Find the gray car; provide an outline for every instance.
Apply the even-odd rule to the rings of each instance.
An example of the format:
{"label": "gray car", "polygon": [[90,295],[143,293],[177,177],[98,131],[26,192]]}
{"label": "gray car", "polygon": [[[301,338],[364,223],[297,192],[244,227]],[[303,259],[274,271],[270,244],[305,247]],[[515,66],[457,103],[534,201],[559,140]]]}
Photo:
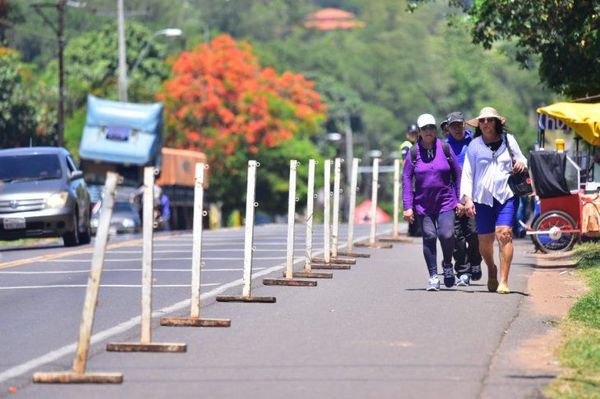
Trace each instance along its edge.
{"label": "gray car", "polygon": [[91,239],[90,220],[90,200],[86,185],[83,179],[83,174],[77,167],[70,153],[65,148],[45,147],[31,147],[0,150],[0,240],[14,240],[23,238],[54,237],[62,237],[65,245],[70,246],[89,243]]}

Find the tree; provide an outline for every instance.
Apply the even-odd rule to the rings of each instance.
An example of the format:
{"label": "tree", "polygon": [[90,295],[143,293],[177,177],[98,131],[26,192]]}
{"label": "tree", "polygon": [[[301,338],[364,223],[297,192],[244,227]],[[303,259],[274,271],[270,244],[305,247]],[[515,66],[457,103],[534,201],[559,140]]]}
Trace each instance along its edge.
{"label": "tree", "polygon": [[[99,96],[108,97],[115,97],[117,92],[118,51],[117,30],[113,23],[103,25],[101,29],[83,34],[70,41],[65,50],[65,60],[67,84],[71,109],[75,110],[84,104],[87,94],[92,93]],[[165,63],[166,52],[167,46],[159,40],[147,41],[152,37],[152,32],[141,24],[129,21],[126,25],[126,42],[129,91],[129,97],[132,102],[151,101],[169,72],[169,67]],[[130,70],[147,44],[148,49],[142,61],[134,72]]]}
{"label": "tree", "polygon": [[43,85],[36,88],[32,88],[31,73],[20,61],[18,53],[14,50],[0,47],[0,85],[1,89],[0,94],[0,148],[8,148],[21,146],[53,144],[55,137],[55,110],[43,102],[44,97],[49,94]]}
{"label": "tree", "polygon": [[[193,50],[182,54],[173,64],[172,73],[173,77],[166,82],[158,98],[164,102],[167,125],[166,145],[182,148],[198,149],[207,153],[214,177],[211,192],[232,206],[240,204],[239,192],[245,176],[245,164],[248,159],[260,159],[267,154],[272,155],[276,149],[293,138],[304,139],[318,131],[325,115],[325,108],[311,82],[301,75],[290,72],[279,74],[272,68],[261,68],[249,42],[235,42],[229,35],[223,35],[206,44],[200,44]],[[271,172],[286,175],[287,171],[279,169]],[[296,155],[301,158],[309,155],[305,152]]]}
{"label": "tree", "polygon": [[515,57],[524,66],[531,67],[531,54],[539,55],[539,74],[542,81],[557,92],[576,97],[600,94],[600,5],[597,1],[561,0],[523,0],[519,1],[499,0],[476,1],[470,12],[474,20],[472,33],[474,41],[489,49],[496,41],[516,38],[517,50]]}

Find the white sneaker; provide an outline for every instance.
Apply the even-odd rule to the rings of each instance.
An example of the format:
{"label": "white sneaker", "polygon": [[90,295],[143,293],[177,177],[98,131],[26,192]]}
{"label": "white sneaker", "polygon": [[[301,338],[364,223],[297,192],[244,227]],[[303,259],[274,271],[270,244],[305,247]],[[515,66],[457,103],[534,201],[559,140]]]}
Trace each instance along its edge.
{"label": "white sneaker", "polygon": [[434,276],[429,279],[427,289],[425,290],[430,291],[439,291],[440,289],[440,281],[438,277],[436,276]]}

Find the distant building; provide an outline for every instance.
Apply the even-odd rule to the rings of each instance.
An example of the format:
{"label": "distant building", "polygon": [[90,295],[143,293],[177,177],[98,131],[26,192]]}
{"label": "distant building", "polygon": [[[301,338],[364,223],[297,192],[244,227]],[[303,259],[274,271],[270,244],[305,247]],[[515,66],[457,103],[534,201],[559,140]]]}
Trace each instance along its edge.
{"label": "distant building", "polygon": [[340,9],[332,8],[325,8],[310,14],[306,17],[304,25],[306,29],[313,29],[327,31],[341,29],[349,29],[362,28],[365,26],[364,22],[358,20],[354,14]]}

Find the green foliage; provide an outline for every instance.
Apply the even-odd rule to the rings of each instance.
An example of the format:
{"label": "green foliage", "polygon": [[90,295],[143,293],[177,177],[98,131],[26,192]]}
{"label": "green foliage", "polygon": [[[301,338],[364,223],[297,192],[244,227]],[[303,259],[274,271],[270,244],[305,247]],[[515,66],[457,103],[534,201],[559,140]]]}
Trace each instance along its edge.
{"label": "green foliage", "polygon": [[[408,125],[414,122],[420,113],[431,112],[440,120],[449,112],[460,110],[472,117],[484,106],[493,106],[508,118],[509,129],[518,136],[523,147],[532,147],[535,139],[535,130],[529,120],[530,112],[547,99],[549,93],[537,84],[535,74],[517,67],[506,54],[510,50],[510,46],[487,52],[471,43],[468,23],[458,18],[449,26],[446,19],[450,9],[437,3],[423,5],[411,14],[405,12],[406,2],[392,0],[383,0],[375,2],[360,2],[358,17],[366,23],[366,28],[352,31],[321,32],[298,29],[288,36],[263,43],[259,52],[262,62],[271,62],[278,70],[291,69],[304,73],[315,80],[334,115],[348,109],[360,118],[361,123],[355,129],[358,155],[363,154],[370,149],[377,148],[388,154],[396,149]],[[339,98],[353,98],[351,106],[340,102]],[[350,94],[339,96],[338,91]]]}
{"label": "green foliage", "polygon": [[600,93],[600,5],[597,1],[557,0],[523,0],[519,1],[501,0],[476,1],[470,12],[473,18],[472,34],[475,42],[480,43],[489,50],[495,42],[506,39],[515,39],[517,44],[516,59],[524,66],[531,67],[531,54],[540,55],[539,73],[541,80],[553,89],[561,93],[576,97]]}
{"label": "green foliage", "polygon": [[[309,159],[314,159],[322,165],[322,158],[311,141],[307,139],[295,137],[290,140],[285,141],[281,146],[273,148],[265,148],[260,150],[260,158],[255,159],[262,165],[257,169],[256,200],[259,204],[259,210],[271,214],[285,214],[287,208],[290,158],[298,160],[301,164],[297,171],[297,196],[299,200],[298,211],[306,202],[307,180],[308,172],[307,167]],[[241,206],[245,200],[247,169],[247,156],[241,152],[237,152],[225,160],[226,167],[222,170],[211,170],[211,187],[208,194],[212,200],[222,202],[224,211],[226,213]],[[316,172],[316,187],[322,186],[322,173]]]}
{"label": "green foliage", "polygon": [[[88,93],[103,97],[116,98],[118,69],[118,49],[117,30],[114,23],[104,24],[98,31],[92,31],[71,40],[65,50],[66,77],[72,106],[77,109],[83,104]],[[142,25],[134,22],[128,22],[126,26],[126,53],[129,85],[128,90],[129,100],[133,102],[145,102],[154,100],[154,94],[160,89],[162,81],[169,75],[169,67],[164,63],[166,44],[156,39],[152,40],[152,32]],[[132,68],[140,56],[144,57],[138,67],[132,72]]]}
{"label": "green foliage", "polygon": [[588,243],[575,247],[575,255],[578,259],[577,266],[578,272],[586,279],[589,290],[585,295],[578,300],[569,313],[569,321],[563,324],[563,330],[566,340],[560,351],[561,365],[568,368],[548,387],[547,392],[551,398],[600,398],[600,285],[600,245],[596,243]]}
{"label": "green foliage", "polygon": [[34,145],[46,145],[54,143],[55,121],[52,106],[42,101],[47,93],[43,86],[34,89],[31,85],[30,72],[25,65],[21,63],[17,52],[9,49],[0,48],[0,85],[1,89],[0,94],[0,148],[5,148]]}

